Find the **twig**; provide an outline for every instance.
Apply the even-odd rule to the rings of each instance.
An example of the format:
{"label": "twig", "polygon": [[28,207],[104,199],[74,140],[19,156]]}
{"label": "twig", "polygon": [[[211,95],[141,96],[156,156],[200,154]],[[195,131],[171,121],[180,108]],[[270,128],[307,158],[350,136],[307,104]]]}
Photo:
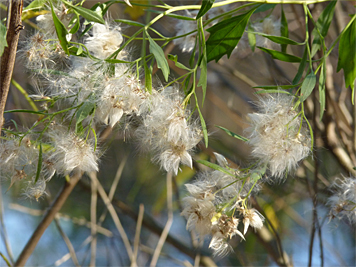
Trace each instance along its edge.
{"label": "twig", "polygon": [[12,252],[9,240],[8,239],[7,233],[4,221],[4,210],[2,198],[2,192],[1,183],[0,185],[0,220],[1,230],[0,235],[2,236],[5,246],[9,259],[9,260],[11,263],[11,265],[14,261]]}
{"label": "twig", "polygon": [[0,79],[0,129],[2,128],[4,120],[3,116],[5,107],[10,85],[12,75],[15,61],[18,42],[19,38],[19,34],[23,27],[21,23],[21,18],[23,6],[23,0],[9,0],[8,11],[8,24],[6,37],[7,45],[4,50],[1,60]]}
{"label": "twig", "polygon": [[73,175],[69,181],[68,180],[59,194],[38,226],[27,243],[25,247],[22,251],[19,257],[14,266],[24,266],[26,262],[34,250],[37,244],[44,232],[48,227],[55,217],[57,213],[61,208],[76,185],[82,176],[82,172],[78,172]]}
{"label": "twig", "polygon": [[61,227],[57,218],[54,218],[54,221],[59,232],[66,244],[73,262],[77,267],[80,266],[77,258],[76,255],[74,248],[68,237],[65,233]]}
{"label": "twig", "polygon": [[91,179],[95,179],[97,184],[97,188],[100,196],[104,202],[114,222],[114,223],[118,230],[120,234],[124,244],[127,252],[130,259],[132,258],[133,252],[129,241],[124,229],[123,228],[118,216],[113,206],[104,189],[98,180],[95,176],[89,175]]}
{"label": "twig", "polygon": [[[121,162],[117,170],[116,175],[112,184],[108,195],[110,201],[112,201],[113,198],[117,187],[120,179],[127,160],[127,156],[125,156]],[[101,224],[105,219],[107,213],[107,209],[105,209],[101,215],[98,221],[100,221],[97,223]]]}
{"label": "twig", "polygon": [[[92,226],[91,229],[91,235],[93,239],[91,243],[91,253],[90,266],[95,266],[96,264],[96,256],[97,236],[96,222],[97,210],[97,186],[96,179],[92,179],[91,182],[91,203],[90,214]],[[94,172],[90,175],[97,177],[97,173],[95,172],[94,174]]]}
{"label": "twig", "polygon": [[[32,215],[33,216],[40,216],[46,213],[42,210],[33,209],[14,203],[10,203],[8,208],[15,210]],[[81,218],[71,217],[65,214],[59,213],[57,213],[57,217],[61,219],[68,220],[69,220],[74,224],[85,226],[89,228],[93,227],[92,223],[88,221],[84,218]],[[111,231],[107,229],[102,227],[98,224],[96,225],[95,225],[97,232],[108,237],[112,237],[113,235]]]}
{"label": "twig", "polygon": [[137,266],[137,261],[138,249],[139,245],[140,235],[142,224],[144,212],[144,205],[142,204],[140,204],[139,208],[139,212],[136,227],[136,229],[134,241],[134,250],[133,257],[131,261],[131,267]]}
{"label": "twig", "polygon": [[170,229],[173,222],[173,214],[172,193],[172,173],[168,171],[167,176],[167,201],[168,217],[167,222],[163,230],[155,250],[150,265],[151,267],[156,266],[159,256],[166,239]]}
{"label": "twig", "polygon": [[[59,266],[70,259],[70,253],[68,253],[64,255],[61,259],[57,260],[54,264],[54,266]],[[88,236],[83,242],[80,246],[79,248],[80,250],[83,246],[84,247],[89,244],[92,240],[92,236]]]}

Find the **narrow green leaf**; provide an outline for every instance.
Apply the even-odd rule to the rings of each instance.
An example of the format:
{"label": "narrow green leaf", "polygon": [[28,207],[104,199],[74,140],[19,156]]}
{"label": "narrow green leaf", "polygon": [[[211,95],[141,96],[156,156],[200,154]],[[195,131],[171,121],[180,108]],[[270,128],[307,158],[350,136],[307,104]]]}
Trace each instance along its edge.
{"label": "narrow green leaf", "polygon": [[268,9],[272,9],[277,5],[275,4],[263,4],[254,11],[254,14],[261,12],[264,12],[270,10]]}
{"label": "narrow green leaf", "polygon": [[321,122],[325,109],[325,92],[326,74],[326,64],[324,59],[322,66],[321,67],[319,78],[319,93],[320,111],[320,120]]}
{"label": "narrow green leaf", "polygon": [[307,60],[308,52],[307,45],[304,50],[303,56],[298,69],[297,73],[292,82],[293,85],[297,84],[300,80],[301,79],[304,72],[305,68],[307,65]]}
{"label": "narrow green leaf", "polygon": [[197,107],[200,118],[202,128],[203,132],[204,139],[205,143],[205,146],[208,147],[208,136],[206,124],[202,114],[198,105],[197,103],[196,107]]}
{"label": "narrow green leaf", "polygon": [[87,20],[91,22],[97,22],[95,23],[105,24],[103,17],[96,12],[92,10],[84,8],[80,6],[75,6],[66,1],[61,0],[65,3],[65,4],[69,6]]}
{"label": "narrow green leaf", "polygon": [[76,54],[78,57],[83,51],[82,46],[79,46],[77,51]]}
{"label": "narrow green leaf", "polygon": [[248,28],[249,31],[247,32],[248,36],[248,40],[250,47],[253,52],[255,51],[256,43],[256,35],[252,33],[253,31],[253,29],[250,24]]}
{"label": "narrow green leaf", "polygon": [[316,76],[313,72],[306,76],[303,82],[301,87],[301,91],[300,102],[302,102],[306,100],[307,98],[312,92],[316,84]]}
{"label": "narrow green leaf", "polygon": [[262,47],[260,47],[258,46],[259,49],[271,55],[272,57],[272,58],[287,62],[301,62],[301,58],[296,56],[281,52],[274,50],[269,49]]}
{"label": "narrow green leaf", "polygon": [[259,88],[268,90],[273,89],[291,89],[296,87],[299,85],[269,85],[265,86],[257,86],[252,88]]}
{"label": "narrow green leaf", "polygon": [[166,82],[168,81],[168,77],[170,72],[170,69],[167,61],[163,51],[161,47],[148,35],[147,35],[149,42],[149,47],[150,51],[154,56],[156,60],[157,64],[157,67],[161,69]]}
{"label": "narrow green leaf", "polygon": [[132,26],[145,27],[145,25],[141,23],[135,21],[124,19],[117,19],[113,21],[117,22],[124,23]]}
{"label": "narrow green leaf", "polygon": [[35,180],[35,184],[36,184],[39,178],[41,172],[42,166],[42,143],[40,143],[39,148],[39,154],[37,168]]}
{"label": "narrow green leaf", "polygon": [[6,26],[4,26],[1,22],[0,25],[0,55],[1,57],[4,51],[5,47],[9,47],[8,46],[6,38],[7,31]]}
{"label": "narrow green leaf", "polygon": [[201,86],[202,88],[203,95],[202,98],[202,106],[203,106],[205,99],[207,87],[207,61],[206,50],[204,47],[203,52],[203,54],[202,59],[200,65],[200,69],[201,69],[199,81],[197,85],[198,87]]}
{"label": "narrow green leaf", "polygon": [[58,38],[61,45],[64,51],[67,55],[69,55],[68,44],[66,37],[66,36],[68,33],[67,29],[66,28],[63,24],[58,18],[55,12],[54,11],[52,3],[51,4],[51,8],[53,20]]}
{"label": "narrow green leaf", "polygon": [[249,141],[249,139],[235,133],[223,127],[219,126],[216,125],[217,128],[219,128],[224,131],[229,135],[233,137],[243,141],[245,142]]}
{"label": "narrow green leaf", "polygon": [[147,64],[144,64],[145,80],[145,86],[149,93],[150,92],[151,94],[152,90],[152,68],[147,66]]}
{"label": "narrow green leaf", "polygon": [[97,136],[95,131],[92,127],[91,130],[93,132],[94,138],[94,151],[96,151],[97,145]]}
{"label": "narrow green leaf", "polygon": [[212,163],[208,161],[202,160],[197,160],[197,162],[206,166],[213,169],[221,172],[231,176],[235,177],[235,175],[231,173],[222,167],[216,164]]}
{"label": "narrow green leaf", "polygon": [[80,26],[80,21],[79,16],[77,13],[75,19],[74,17],[75,23],[71,29],[70,32],[72,34],[74,34],[79,30]]}
{"label": "narrow green leaf", "polygon": [[85,102],[84,103],[78,110],[76,114],[76,124],[79,124],[91,114],[95,107],[95,104],[89,101]]}
{"label": "narrow green leaf", "polygon": [[197,20],[208,12],[212,6],[214,4],[215,0],[202,0],[202,5],[196,17],[196,21]]}
{"label": "narrow green leaf", "polygon": [[[281,25],[280,32],[281,36],[287,38],[289,37],[288,22],[286,18],[284,10],[283,5],[281,5]],[[286,53],[287,48],[287,44],[282,44],[281,47],[281,52]]]}
{"label": "narrow green leaf", "polygon": [[224,20],[218,23],[207,30],[210,34],[209,38],[206,43],[207,55],[207,62],[214,60],[217,62],[220,58],[227,54],[228,58],[237,45],[243,34],[245,30],[247,24],[252,14],[258,7],[251,8],[251,10],[244,14]]}
{"label": "narrow green leaf", "polygon": [[47,0],[35,0],[33,1],[27,6],[22,10],[24,11],[22,12],[36,9],[40,9],[46,4]]}
{"label": "narrow green leaf", "polygon": [[[312,48],[311,57],[313,57],[320,48],[321,46],[321,39],[326,37],[324,36],[326,36],[332,20],[334,14],[335,6],[337,2],[338,1],[331,1],[328,5],[323,11],[320,15],[316,23],[316,28],[313,29],[312,34],[312,35],[314,39],[312,44]],[[320,32],[321,36],[319,34]]]}
{"label": "narrow green leaf", "polygon": [[344,31],[340,39],[339,48],[339,55],[337,69],[338,73],[342,68],[344,71],[344,75],[346,89],[349,85],[354,92],[354,88],[356,76],[356,48],[355,50],[356,44],[356,19],[351,24],[346,31]]}
{"label": "narrow green leaf", "polygon": [[269,39],[270,40],[276,43],[281,44],[299,45],[304,45],[304,43],[299,43],[290,39],[286,37],[270,35],[259,32],[250,32],[250,33],[259,35]]}
{"label": "narrow green leaf", "polygon": [[168,54],[168,59],[174,61],[176,67],[177,66],[179,68],[189,71],[191,71],[191,69],[182,64],[183,63],[178,62],[178,57],[179,56],[175,55]]}

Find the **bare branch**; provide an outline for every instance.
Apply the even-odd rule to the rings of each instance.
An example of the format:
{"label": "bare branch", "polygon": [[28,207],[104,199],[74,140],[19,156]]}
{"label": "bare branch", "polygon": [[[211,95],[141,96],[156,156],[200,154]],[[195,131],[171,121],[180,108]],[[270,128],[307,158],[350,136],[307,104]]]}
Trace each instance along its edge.
{"label": "bare branch", "polygon": [[168,171],[167,176],[167,200],[168,218],[167,222],[163,230],[159,240],[152,258],[151,264],[150,265],[151,267],[156,266],[161,250],[165,242],[170,229],[173,222],[173,213],[172,192],[172,173]]}
{"label": "bare branch", "polygon": [[3,116],[9,89],[13,71],[16,55],[17,48],[20,32],[23,28],[21,22],[21,18],[23,6],[23,0],[9,0],[8,11],[8,25],[6,39],[7,43],[7,47],[5,47],[4,52],[1,58],[0,81],[0,129],[2,128],[4,120]]}
{"label": "bare branch", "polygon": [[63,230],[59,223],[59,220],[56,218],[54,218],[54,221],[57,228],[59,232],[66,244],[73,262],[77,267],[80,266],[80,265],[76,256],[76,254],[73,246],[68,237]]}
{"label": "bare branch", "polygon": [[82,172],[78,172],[73,175],[69,181],[68,180],[59,194],[38,226],[27,243],[25,247],[22,251],[18,259],[15,264],[15,266],[24,266],[26,262],[34,250],[37,244],[44,232],[48,227],[55,217],[58,211],[60,210],[70,194],[82,176]]}

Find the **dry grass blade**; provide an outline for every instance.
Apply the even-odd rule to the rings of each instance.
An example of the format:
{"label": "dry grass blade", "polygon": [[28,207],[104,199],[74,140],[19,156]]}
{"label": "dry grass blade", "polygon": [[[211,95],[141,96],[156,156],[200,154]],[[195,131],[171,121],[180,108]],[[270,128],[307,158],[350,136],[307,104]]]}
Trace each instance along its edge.
{"label": "dry grass blade", "polygon": [[167,200],[168,218],[167,222],[163,230],[155,250],[152,258],[150,266],[156,266],[159,256],[166,239],[170,229],[173,222],[173,214],[172,193],[172,173],[170,172],[168,173],[167,174]]}

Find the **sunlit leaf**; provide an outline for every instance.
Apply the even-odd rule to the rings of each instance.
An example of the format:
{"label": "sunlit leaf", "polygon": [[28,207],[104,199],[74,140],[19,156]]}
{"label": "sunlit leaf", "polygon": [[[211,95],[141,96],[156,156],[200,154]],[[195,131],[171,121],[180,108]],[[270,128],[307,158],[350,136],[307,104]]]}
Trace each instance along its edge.
{"label": "sunlit leaf", "polygon": [[61,45],[64,51],[67,55],[69,55],[68,44],[68,40],[67,42],[66,36],[68,33],[67,29],[66,28],[63,24],[58,18],[55,12],[54,11],[52,3],[51,6],[53,20],[58,38]]}
{"label": "sunlit leaf", "polygon": [[217,170],[231,176],[235,177],[235,175],[231,173],[227,170],[219,165],[212,163],[208,161],[202,160],[197,160],[197,162],[206,166],[215,170]]}
{"label": "sunlit leaf", "polygon": [[220,22],[208,29],[207,30],[210,34],[209,38],[206,43],[207,55],[207,61],[215,60],[216,62],[225,55],[229,57],[237,45],[243,34],[250,17],[257,7],[251,9],[251,10],[244,14],[227,19]]}
{"label": "sunlit leaf", "polygon": [[[335,6],[337,2],[338,1],[331,1],[328,5],[323,11],[320,15],[316,23],[316,28],[313,29],[312,34],[312,35],[314,39],[312,45],[312,49],[311,54],[312,58],[320,48],[321,46],[321,38],[325,38],[332,20],[334,14]],[[320,32],[321,36],[319,35]],[[319,29],[319,33],[318,32]]]}
{"label": "sunlit leaf", "polygon": [[167,60],[161,47],[148,35],[149,45],[150,52],[154,55],[155,58],[157,63],[157,67],[161,69],[163,73],[163,75],[166,81],[168,81],[168,77],[170,72],[170,69]]}
{"label": "sunlit leaf", "polygon": [[301,94],[300,101],[302,102],[306,100],[307,98],[311,93],[315,87],[316,83],[316,77],[314,73],[310,73],[310,74],[306,76],[302,84],[301,89]]}
{"label": "sunlit leaf", "polygon": [[214,3],[215,0],[202,0],[202,4],[201,8],[198,13],[196,17],[197,20],[201,17],[208,12]]}
{"label": "sunlit leaf", "polygon": [[220,126],[215,126],[218,128],[219,128],[224,131],[229,135],[233,137],[243,141],[245,142],[249,141],[249,139],[235,133],[225,128]]}
{"label": "sunlit leaf", "polygon": [[259,49],[271,55],[273,57],[271,58],[277,59],[282,61],[291,62],[301,62],[301,58],[296,56],[281,52],[274,50],[269,49],[262,47],[260,47],[258,46]]}
{"label": "sunlit leaf", "polygon": [[[356,48],[355,50],[356,44],[356,20],[354,20],[345,32],[342,34],[339,45],[339,55],[337,69],[338,73],[342,68],[344,71],[344,75],[346,89],[349,85],[351,88],[354,92],[354,85],[356,77]],[[354,99],[352,97],[352,102]]]}

